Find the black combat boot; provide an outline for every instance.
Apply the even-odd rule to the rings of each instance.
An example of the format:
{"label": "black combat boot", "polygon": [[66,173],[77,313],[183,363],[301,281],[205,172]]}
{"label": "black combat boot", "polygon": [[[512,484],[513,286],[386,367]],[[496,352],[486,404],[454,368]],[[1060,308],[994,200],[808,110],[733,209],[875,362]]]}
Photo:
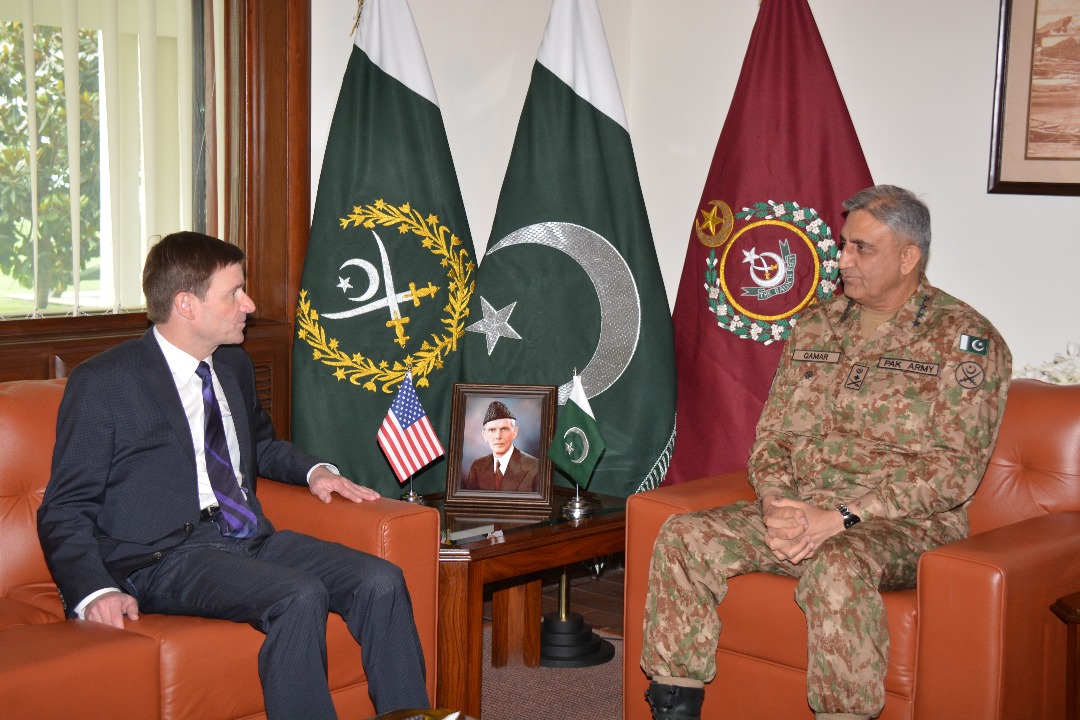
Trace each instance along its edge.
{"label": "black combat boot", "polygon": [[652,710],[654,720],[701,720],[701,710],[704,698],[704,688],[695,688],[652,682],[645,694]]}

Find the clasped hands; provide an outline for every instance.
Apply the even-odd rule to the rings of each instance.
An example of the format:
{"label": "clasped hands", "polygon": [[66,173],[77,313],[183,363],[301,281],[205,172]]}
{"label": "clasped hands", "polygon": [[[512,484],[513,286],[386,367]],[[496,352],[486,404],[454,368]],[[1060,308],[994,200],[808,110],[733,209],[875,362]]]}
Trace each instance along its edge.
{"label": "clasped hands", "polygon": [[801,501],[770,495],[762,500],[762,511],[766,529],[765,542],[777,558],[797,564],[812,556],[825,540],[843,530],[843,517],[836,511],[817,507]]}

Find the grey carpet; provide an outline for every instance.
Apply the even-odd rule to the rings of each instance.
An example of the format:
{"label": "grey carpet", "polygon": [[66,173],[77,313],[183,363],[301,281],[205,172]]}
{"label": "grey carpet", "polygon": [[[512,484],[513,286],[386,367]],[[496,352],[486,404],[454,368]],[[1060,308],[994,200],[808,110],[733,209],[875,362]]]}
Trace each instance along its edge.
{"label": "grey carpet", "polygon": [[615,658],[604,664],[587,668],[509,667],[491,668],[491,626],[484,629],[484,653],[482,701],[482,720],[617,720],[621,717],[622,687],[621,671],[623,651],[622,638],[601,632],[596,633],[614,644]]}

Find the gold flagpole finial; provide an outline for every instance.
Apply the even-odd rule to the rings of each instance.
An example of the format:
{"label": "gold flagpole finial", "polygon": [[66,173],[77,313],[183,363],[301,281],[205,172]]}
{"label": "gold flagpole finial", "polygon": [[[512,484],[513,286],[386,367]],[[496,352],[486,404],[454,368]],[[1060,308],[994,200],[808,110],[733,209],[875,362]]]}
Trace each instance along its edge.
{"label": "gold flagpole finial", "polygon": [[364,0],[358,0],[356,13],[350,34],[351,37],[355,33],[360,21],[361,14],[363,6]]}

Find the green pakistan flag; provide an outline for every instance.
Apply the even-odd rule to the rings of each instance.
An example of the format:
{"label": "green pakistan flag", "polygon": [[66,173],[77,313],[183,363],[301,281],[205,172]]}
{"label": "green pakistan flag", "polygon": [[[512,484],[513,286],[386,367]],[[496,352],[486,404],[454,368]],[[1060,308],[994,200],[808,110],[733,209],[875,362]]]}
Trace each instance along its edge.
{"label": "green pakistan flag", "polygon": [[[442,444],[448,444],[452,384],[460,380],[460,344],[472,291],[475,256],[440,111],[424,53],[407,3],[366,0],[332,122],[320,179],[298,306],[293,353],[292,439],[306,451],[336,464],[346,477],[395,498],[403,491],[377,443],[377,431],[407,370],[411,367],[417,394]],[[414,475],[413,488],[421,494],[445,489],[445,459],[439,459]]]}
{"label": "green pakistan flag", "polygon": [[[623,496],[658,485],[666,472],[674,442],[675,386],[672,328],[670,314],[643,199],[625,115],[597,4],[555,0],[533,71],[486,252],[477,274],[477,286],[465,340],[465,375],[469,382],[560,386],[560,404],[566,402],[576,368],[607,447],[587,488],[594,492]],[[559,472],[559,484],[570,485]]]}

